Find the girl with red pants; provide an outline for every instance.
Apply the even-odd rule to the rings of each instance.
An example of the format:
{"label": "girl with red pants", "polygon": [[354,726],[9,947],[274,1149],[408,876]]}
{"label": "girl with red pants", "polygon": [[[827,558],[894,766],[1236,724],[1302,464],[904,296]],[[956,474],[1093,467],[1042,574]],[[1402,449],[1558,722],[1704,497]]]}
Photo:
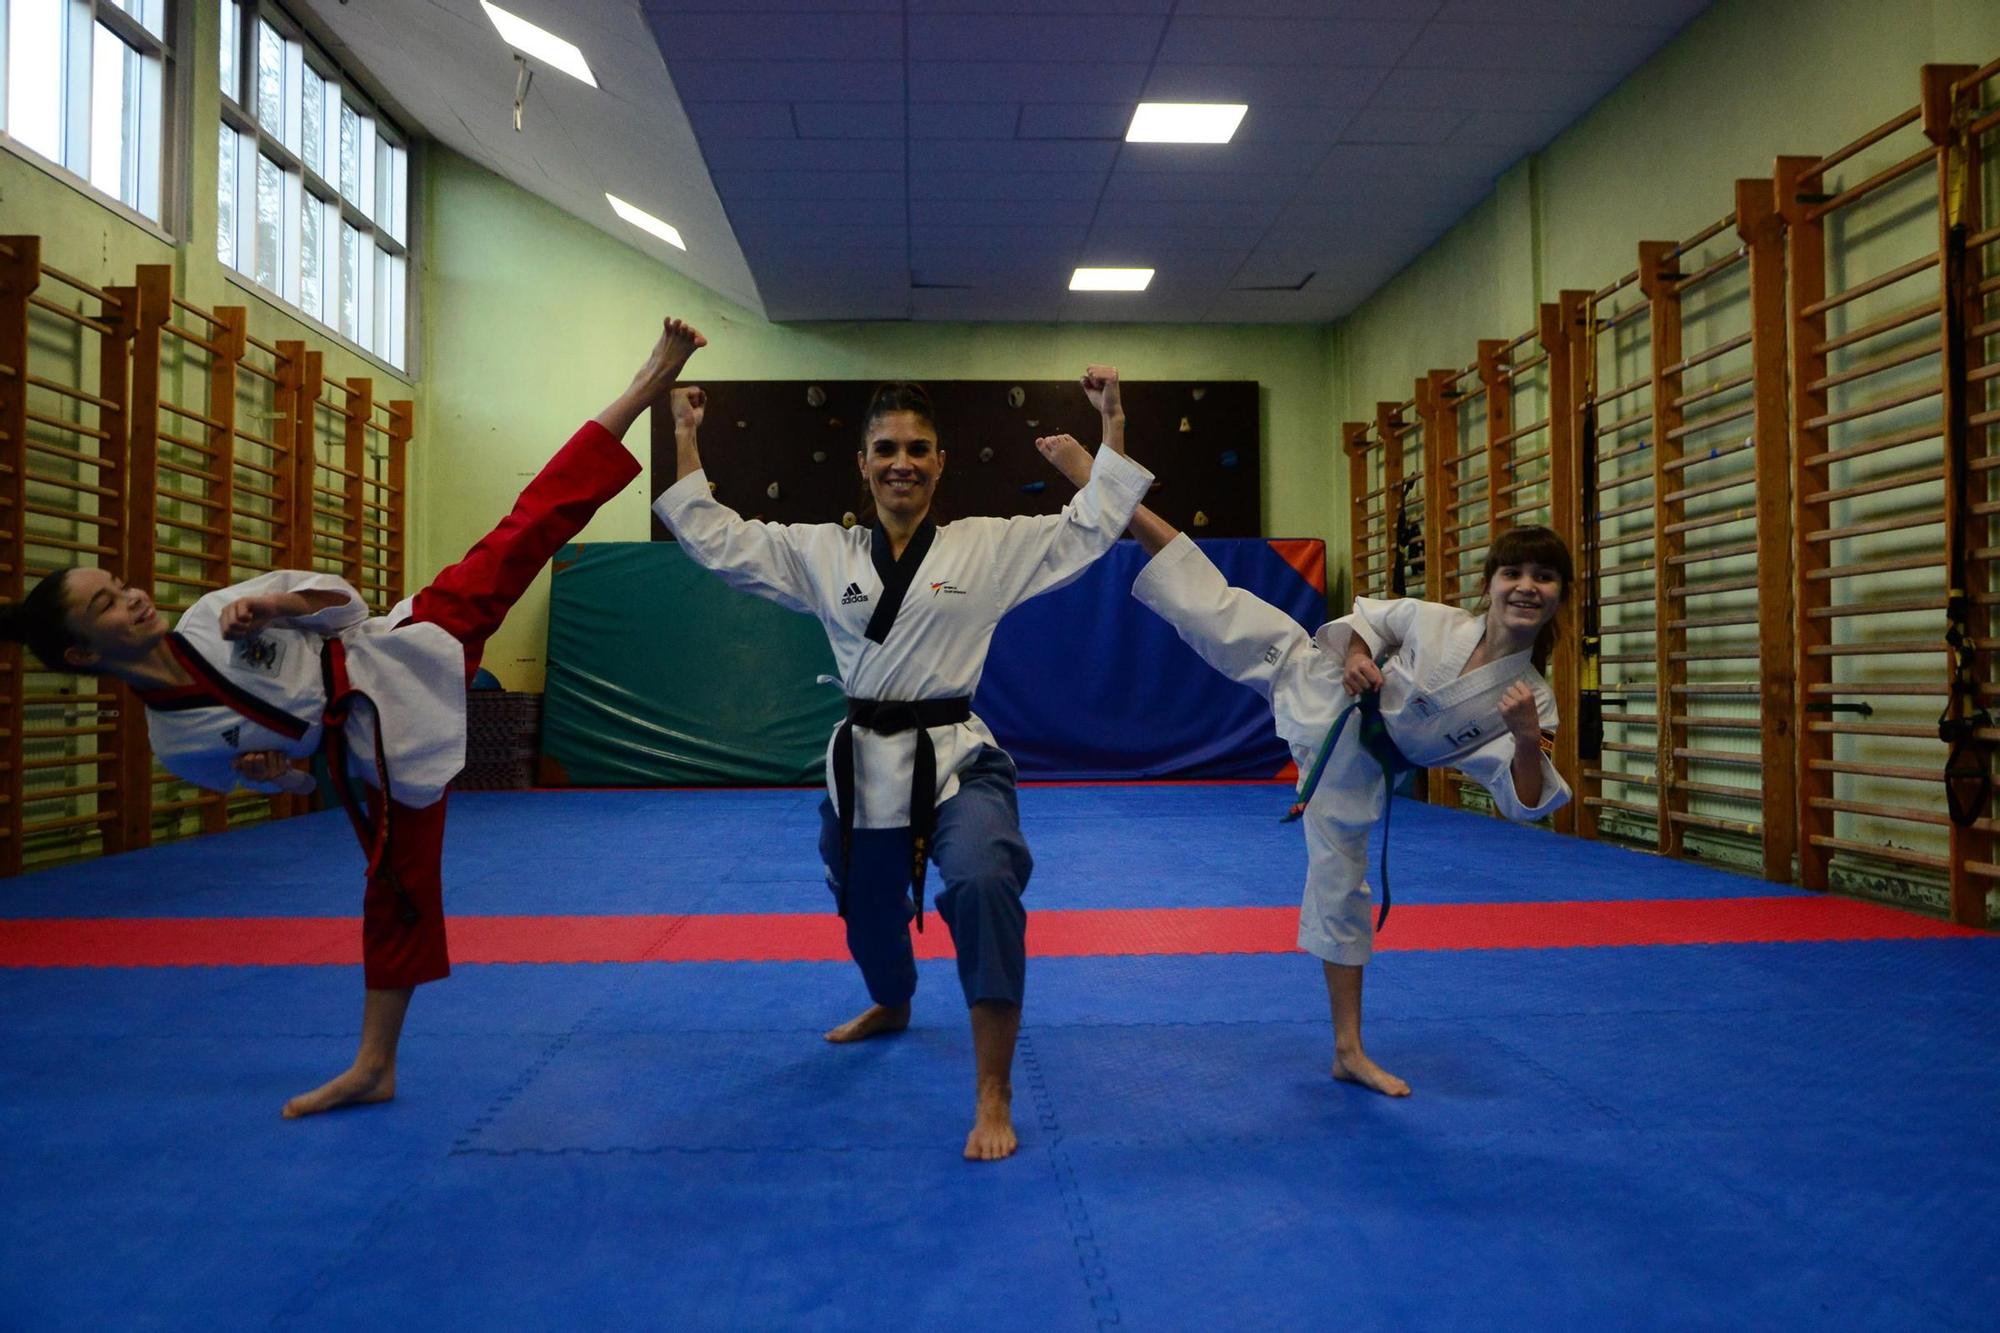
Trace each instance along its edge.
{"label": "girl with red pants", "polygon": [[203,596],[170,630],[147,594],[96,568],[73,568],[49,574],[18,604],[0,607],[0,637],[25,643],[47,667],[122,679],[145,705],[153,751],[170,772],[208,790],[311,791],[312,777],[292,765],[323,750],[368,859],[363,915],[365,1002],[359,1051],[350,1069],[284,1105],[287,1118],[394,1097],[397,1044],[413,989],[450,973],[440,883],[446,787],[465,762],[465,685],[478,667],[485,643],[548,560],[643,469],[619,441],[645,409],[664,402],[684,363],[706,341],[692,328],[672,318],[628,390],[577,432],[533,480],[497,527],[414,597],[373,618],[354,589],[335,575],[280,570]]}

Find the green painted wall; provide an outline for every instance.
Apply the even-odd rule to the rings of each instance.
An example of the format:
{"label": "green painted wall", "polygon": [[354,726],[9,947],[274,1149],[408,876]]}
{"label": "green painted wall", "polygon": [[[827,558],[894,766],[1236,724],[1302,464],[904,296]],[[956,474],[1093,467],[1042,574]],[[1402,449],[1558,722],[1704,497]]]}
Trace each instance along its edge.
{"label": "green painted wall", "polygon": [[[413,463],[425,523],[412,557],[419,578],[449,561],[481,535],[543,459],[585,418],[623,387],[668,312],[689,319],[711,339],[692,365],[691,378],[1065,378],[1093,360],[1110,362],[1132,378],[1254,378],[1263,384],[1264,513],[1271,534],[1332,538],[1338,529],[1326,330],[1299,326],[870,323],[778,325],[747,312],[454,154],[434,150],[426,167],[420,444]],[[545,583],[516,611],[489,651],[489,663],[511,688],[539,689],[546,629]],[[654,483],[645,478],[607,508],[584,534],[587,540],[644,540]],[[1143,459],[1146,431],[1165,424],[1133,422],[1132,446]],[[649,429],[643,420],[629,438],[644,458]]]}

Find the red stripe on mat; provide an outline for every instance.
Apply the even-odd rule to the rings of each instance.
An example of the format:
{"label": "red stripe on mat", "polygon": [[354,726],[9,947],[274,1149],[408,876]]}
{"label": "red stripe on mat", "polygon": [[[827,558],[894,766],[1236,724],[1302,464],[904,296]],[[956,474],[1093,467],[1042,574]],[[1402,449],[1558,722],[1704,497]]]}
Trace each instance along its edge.
{"label": "red stripe on mat", "polygon": [[[1415,905],[1398,908],[1376,945],[1383,952],[1911,939],[1984,936],[1983,932],[1849,899],[1788,896],[1705,900]],[[847,958],[842,924],[830,915],[742,914],[690,916],[464,916],[450,921],[452,958],[462,964],[835,961]],[[360,924],[347,918],[115,918],[0,921],[0,967],[267,966],[353,964],[360,962]],[[1041,957],[1279,953],[1294,949],[1297,913],[1292,907],[1042,910],[1030,914],[1030,952]],[[950,937],[933,912],[916,944],[920,958],[949,957]]]}

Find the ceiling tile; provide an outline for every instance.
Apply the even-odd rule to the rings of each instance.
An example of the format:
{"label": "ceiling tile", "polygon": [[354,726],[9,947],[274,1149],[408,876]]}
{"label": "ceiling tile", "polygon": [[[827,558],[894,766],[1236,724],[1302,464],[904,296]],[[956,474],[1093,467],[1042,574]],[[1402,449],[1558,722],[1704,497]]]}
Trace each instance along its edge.
{"label": "ceiling tile", "polygon": [[863,102],[850,100],[838,102],[802,102],[794,105],[793,111],[800,137],[808,139],[892,139],[900,143],[904,136],[905,124],[904,108],[901,102]]}
{"label": "ceiling tile", "polygon": [[1459,109],[1469,111],[1544,111],[1588,106],[1602,90],[1579,87],[1576,81],[1550,78],[1545,73],[1515,69],[1405,68],[1391,71],[1374,94],[1372,107],[1423,109]]}
{"label": "ceiling tile", "polygon": [[670,66],[674,87],[683,101],[782,101],[897,100],[902,96],[904,67],[901,61],[780,61],[686,60]]}
{"label": "ceiling tile", "polygon": [[781,23],[768,14],[745,12],[677,14],[654,11],[650,16],[663,56],[672,64],[684,66],[709,61],[901,61],[904,55],[902,18],[898,15],[853,13],[788,15]]}
{"label": "ceiling tile", "polygon": [[1095,200],[1104,188],[1105,173],[1095,171],[1083,173],[1053,172],[1000,172],[968,170],[918,172],[911,177],[910,198],[1006,200],[1020,198],[1059,200]]}
{"label": "ceiling tile", "polygon": [[1468,113],[1459,108],[1376,108],[1357,112],[1339,135],[1342,142],[1355,144],[1434,145],[1448,141],[1468,117]]}
{"label": "ceiling tile", "polygon": [[891,224],[821,224],[815,219],[802,224],[795,218],[778,223],[748,223],[739,225],[735,230],[747,254],[793,249],[806,237],[816,250],[846,255],[863,254],[886,250],[901,254],[906,246],[907,229],[899,222]]}
{"label": "ceiling tile", "polygon": [[1270,107],[1359,107],[1365,105],[1383,82],[1385,70],[1354,68],[1327,70],[1311,66],[1180,63],[1162,62],[1154,67],[1144,86],[1145,100],[1172,101],[1244,102],[1251,108],[1245,123]]}
{"label": "ceiling tile", "polygon": [[[1174,8],[1177,15],[1237,18],[1357,19],[1392,20],[1406,22],[1421,22],[1433,17],[1444,0],[1181,0]],[[1496,0],[1476,0],[1489,6]]]}
{"label": "ceiling tile", "polygon": [[[841,13],[880,13],[901,14],[905,0],[754,0],[754,7],[759,12],[776,15],[805,15],[830,12]],[[713,14],[734,15],[743,12],[748,6],[723,0],[641,0],[641,8],[649,14]]]}
{"label": "ceiling tile", "polygon": [[1435,17],[1442,22],[1493,22],[1500,19],[1521,23],[1552,22],[1578,24],[1647,26],[1678,29],[1708,7],[1712,0],[1623,0],[1613,5],[1600,0],[1505,0],[1504,9],[1494,0],[1447,0]]}
{"label": "ceiling tile", "polygon": [[911,105],[910,116],[913,139],[1010,139],[1015,137],[1020,111],[1019,105],[1006,102],[957,103],[922,102]]}
{"label": "ceiling tile", "polygon": [[967,170],[990,170],[1008,172],[1073,172],[1108,171],[1118,153],[1120,144],[1089,141],[947,140],[922,140],[910,144],[910,165],[912,172]]}
{"label": "ceiling tile", "polygon": [[1135,103],[1102,104],[1098,103],[1055,104],[1039,103],[1022,107],[1017,132],[1022,139],[1099,139],[1122,140],[1132,121]]}
{"label": "ceiling tile", "polygon": [[[1084,266],[1150,266],[1162,272],[1180,262],[1184,255],[1204,256],[1203,263],[1212,267],[1222,262],[1218,256],[1229,256],[1230,267],[1246,258],[1253,250],[1258,237],[1230,227],[1125,227],[1095,228],[1077,256],[1077,263]],[[1179,272],[1188,271],[1184,263]]]}
{"label": "ceiling tile", "polygon": [[928,16],[913,14],[909,20],[909,51],[914,61],[1102,63],[1144,63],[1152,60],[1166,21],[1163,17],[1135,18],[1119,23],[1093,22],[1085,36],[1070,22],[1051,22],[1042,15],[957,14]]}
{"label": "ceiling tile", "polygon": [[698,138],[705,142],[751,138],[794,138],[798,134],[790,104],[780,101],[756,102],[691,102],[683,102],[683,108]]}
{"label": "ceiling tile", "polygon": [[1105,199],[1099,206],[1095,217],[1099,229],[1153,225],[1169,227],[1193,226],[1228,227],[1257,234],[1274,221],[1289,201],[1297,186],[1289,182],[1257,199],[1197,199],[1165,200]]}
{"label": "ceiling tile", "polygon": [[750,139],[727,142],[707,153],[712,168],[747,171],[772,171],[795,170],[880,172],[898,170],[904,166],[904,149],[901,140],[865,139]]}
{"label": "ceiling tile", "polygon": [[1543,71],[1549,73],[1618,72],[1634,68],[1670,37],[1668,30],[1607,25],[1467,23],[1461,24],[1435,23],[1425,30],[1422,40],[1402,63],[1412,68],[1507,69]]}
{"label": "ceiling tile", "polygon": [[1224,174],[1134,170],[1122,162],[1106,183],[1103,193],[1105,201],[1208,201],[1261,200],[1269,198],[1288,198],[1299,189],[1303,178],[1296,174]]}
{"label": "ceiling tile", "polygon": [[711,179],[722,200],[758,199],[810,200],[823,198],[862,199],[888,194],[900,199],[905,194],[905,175],[901,172],[793,171],[787,172],[730,170],[726,168],[711,169]]}
{"label": "ceiling tile", "polygon": [[1311,171],[1325,154],[1329,145],[1309,142],[1278,142],[1204,145],[1120,144],[1118,162],[1136,171],[1174,171],[1200,173],[1305,174]]}
{"label": "ceiling tile", "polygon": [[918,225],[910,227],[910,243],[916,252],[940,248],[965,248],[976,243],[1003,253],[1069,253],[1083,244],[1088,229],[1083,226],[1017,225],[1006,226]]}
{"label": "ceiling tile", "polygon": [[[813,224],[905,225],[908,213],[906,201],[899,194],[860,199],[815,199],[810,207]],[[800,201],[793,199],[740,199],[727,204],[727,214],[735,227],[759,224],[798,224],[801,212]]]}
{"label": "ceiling tile", "polygon": [[1280,143],[1313,143],[1330,144],[1342,137],[1348,125],[1359,113],[1359,107],[1301,106],[1253,106],[1247,113],[1233,142],[1239,144]]}
{"label": "ceiling tile", "polygon": [[[1078,12],[1074,0],[907,0],[908,12],[913,15],[953,14],[990,15],[1054,15],[1073,19]],[[1120,17],[1132,15],[1166,14],[1175,8],[1175,0],[1098,0],[1090,6],[1090,15],[1101,17]]]}
{"label": "ceiling tile", "polygon": [[1030,63],[925,61],[912,64],[909,83],[913,102],[1061,102],[1077,94],[1080,81],[1087,82],[1092,101],[1136,101],[1146,80],[1148,66],[1138,63],[1093,65],[1083,78],[1074,67],[1047,62]]}
{"label": "ceiling tile", "polygon": [[1453,145],[1504,147],[1519,150],[1538,149],[1552,140],[1569,123],[1569,117],[1559,112],[1476,111],[1469,114],[1447,142]]}
{"label": "ceiling tile", "polygon": [[1254,19],[1175,16],[1157,57],[1164,62],[1270,65],[1307,65],[1323,68],[1391,66],[1410,49],[1425,25],[1416,21]]}
{"label": "ceiling tile", "polygon": [[1088,227],[1098,208],[1094,200],[1055,200],[1028,198],[1003,200],[912,199],[908,208],[909,221],[920,226],[1001,226]]}

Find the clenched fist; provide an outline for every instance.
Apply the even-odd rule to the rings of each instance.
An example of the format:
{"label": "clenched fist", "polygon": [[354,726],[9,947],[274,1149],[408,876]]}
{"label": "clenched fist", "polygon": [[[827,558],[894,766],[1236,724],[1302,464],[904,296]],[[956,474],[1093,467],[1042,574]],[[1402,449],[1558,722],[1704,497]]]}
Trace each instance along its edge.
{"label": "clenched fist", "polygon": [[256,596],[236,599],[222,611],[219,622],[222,637],[226,640],[237,640],[255,637],[273,620],[287,613],[287,608],[282,598],[277,596]]}
{"label": "clenched fist", "polygon": [[1525,682],[1517,680],[1504,691],[1498,705],[1503,722],[1521,743],[1539,745],[1541,730],[1538,709],[1533,691]]}

